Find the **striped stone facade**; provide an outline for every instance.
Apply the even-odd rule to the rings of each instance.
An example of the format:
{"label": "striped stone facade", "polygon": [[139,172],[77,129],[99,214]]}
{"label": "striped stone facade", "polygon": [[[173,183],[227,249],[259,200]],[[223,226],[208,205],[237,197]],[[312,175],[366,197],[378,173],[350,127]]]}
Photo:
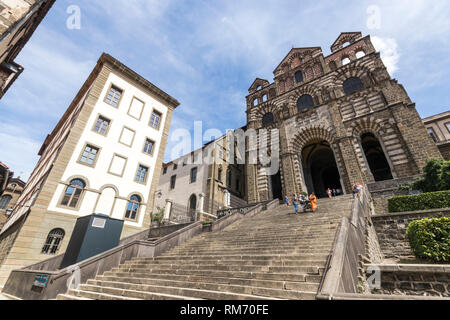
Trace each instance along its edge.
{"label": "striped stone facade", "polygon": [[[402,85],[390,76],[379,55],[375,50],[368,36],[364,37],[358,32],[342,33],[333,45],[331,54],[325,58],[320,47],[292,49],[286,57],[275,70],[273,83],[263,79],[256,79],[250,88],[247,98],[247,128],[252,129],[278,129],[280,133],[280,168],[283,196],[306,191],[306,185],[301,157],[302,149],[313,142],[327,141],[333,153],[343,192],[349,194],[354,183],[370,183],[375,181],[362,146],[361,138],[365,134],[369,134],[378,140],[388,164],[393,178],[400,178],[419,174],[427,158],[441,156],[435,144],[427,133],[413,103]],[[248,164],[247,169],[248,199],[250,203],[269,199],[270,177],[263,174],[259,165]],[[344,82],[350,78],[358,78],[362,84],[362,89],[347,95],[343,90]],[[298,111],[297,102],[302,95],[311,95],[314,106],[306,110]],[[274,121],[270,124],[263,124],[263,116],[272,112]],[[297,71],[302,71],[302,81],[296,82]],[[345,58],[351,60],[347,64]]]}

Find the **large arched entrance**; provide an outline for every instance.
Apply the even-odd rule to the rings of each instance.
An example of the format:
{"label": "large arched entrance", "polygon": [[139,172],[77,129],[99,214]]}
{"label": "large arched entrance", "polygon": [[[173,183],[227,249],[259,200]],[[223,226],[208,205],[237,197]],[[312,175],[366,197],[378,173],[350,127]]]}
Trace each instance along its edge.
{"label": "large arched entrance", "polygon": [[337,166],[333,151],[329,143],[325,140],[321,140],[307,145],[303,149],[301,155],[301,161],[303,168],[304,179],[309,194],[313,192],[319,197],[325,197],[327,196],[326,192],[327,188],[342,190],[340,175]]}
{"label": "large arched entrance", "polygon": [[366,133],[361,136],[361,144],[367,161],[375,181],[380,181],[393,179],[392,173],[388,162],[386,158],[383,150],[381,145],[375,135],[371,133]]}

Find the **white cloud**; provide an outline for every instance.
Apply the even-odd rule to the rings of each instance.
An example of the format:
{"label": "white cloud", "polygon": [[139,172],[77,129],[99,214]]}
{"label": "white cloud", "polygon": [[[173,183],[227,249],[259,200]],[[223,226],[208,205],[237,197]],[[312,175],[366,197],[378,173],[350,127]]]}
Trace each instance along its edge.
{"label": "white cloud", "polygon": [[398,45],[396,40],[392,38],[384,38],[376,36],[372,36],[371,39],[374,46],[376,50],[380,52],[383,61],[387,69],[391,76],[399,69],[398,66],[400,55],[398,52]]}

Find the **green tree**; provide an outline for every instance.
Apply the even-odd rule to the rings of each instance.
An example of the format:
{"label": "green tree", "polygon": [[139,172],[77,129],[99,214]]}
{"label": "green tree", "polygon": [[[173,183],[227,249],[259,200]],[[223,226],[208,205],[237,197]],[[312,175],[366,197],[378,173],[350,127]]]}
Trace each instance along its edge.
{"label": "green tree", "polygon": [[442,159],[429,158],[423,168],[424,176],[411,184],[403,185],[399,186],[399,190],[420,190],[424,192],[431,192],[449,190],[450,188],[450,161],[445,161]]}
{"label": "green tree", "polygon": [[440,189],[443,190],[450,190],[450,161],[444,161],[442,165],[440,177]]}

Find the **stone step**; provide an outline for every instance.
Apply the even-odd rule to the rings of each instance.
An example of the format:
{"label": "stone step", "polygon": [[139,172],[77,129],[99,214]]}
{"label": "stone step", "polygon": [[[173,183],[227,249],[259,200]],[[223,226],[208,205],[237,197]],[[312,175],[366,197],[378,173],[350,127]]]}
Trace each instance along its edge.
{"label": "stone step", "polygon": [[[80,285],[81,290],[99,293],[113,294],[118,296],[135,297],[148,300],[163,300],[160,298],[154,299],[150,299],[158,296],[172,300],[178,300],[191,298],[192,299],[228,300],[267,300],[272,298],[262,296],[243,294],[238,294],[207,290],[202,290],[187,288],[182,288],[162,286],[142,285],[137,285],[120,282],[97,281],[98,285],[94,285],[88,284],[84,285]],[[133,290],[128,288],[138,288],[141,290]],[[89,282],[95,281],[97,280],[89,280]]]}
{"label": "stone step", "polygon": [[[293,290],[300,291],[317,292],[319,286],[319,282],[305,282],[283,281],[275,281],[261,280],[215,277],[185,277],[185,279],[162,279],[158,277],[148,277],[144,278],[138,277],[99,276],[95,280],[104,281],[123,282],[137,284],[142,284],[164,286],[181,287],[199,289],[204,289],[218,291],[224,290],[228,292],[239,293],[246,293],[248,294],[252,292],[245,291],[245,287],[257,287],[284,290]],[[239,286],[242,288],[236,288],[232,287],[224,289],[224,285]],[[202,285],[207,283],[207,286]]]}
{"label": "stone step", "polygon": [[238,243],[228,242],[216,243],[212,243],[206,242],[201,245],[188,245],[175,249],[179,251],[182,250],[189,250],[193,251],[199,249],[215,249],[219,250],[227,248],[252,248],[256,249],[261,248],[277,248],[284,247],[288,248],[293,247],[303,247],[314,246],[318,243],[322,244],[322,246],[331,244],[334,238],[327,238],[329,239],[315,240],[299,240],[277,241],[242,241]]}
{"label": "stone step", "polygon": [[129,262],[122,265],[125,267],[130,268],[146,266],[146,267],[150,268],[156,265],[161,266],[173,266],[177,265],[181,263],[185,264],[188,263],[191,265],[229,265],[252,266],[322,266],[326,263],[326,258],[313,260],[314,259],[286,260],[288,261],[280,260],[210,260],[201,260],[203,259],[195,260],[177,260],[173,261],[169,260],[157,260],[149,262]]}
{"label": "stone step", "polygon": [[283,247],[278,249],[266,248],[237,248],[211,249],[205,248],[201,250],[179,250],[168,253],[163,256],[175,256],[173,255],[182,256],[202,256],[206,255],[233,254],[239,254],[243,255],[250,254],[270,254],[274,255],[285,254],[298,254],[306,252],[308,250],[315,250],[314,253],[322,253],[329,252],[331,246],[321,246],[321,248],[317,248],[302,246],[298,246],[294,247]]}
{"label": "stone step", "polygon": [[81,298],[81,297],[96,300],[194,300],[192,298],[177,295],[173,295],[169,294],[152,292],[145,292],[133,290],[130,290],[112,287],[102,287],[94,286],[86,284],[82,284],[78,290],[71,289],[68,294]]}
{"label": "stone step", "polygon": [[197,285],[201,288],[192,288],[178,287],[141,284],[137,284],[122,282],[105,281],[93,280],[89,280],[86,286],[90,286],[94,288],[114,288],[126,290],[133,290],[141,292],[162,292],[173,295],[178,295],[195,298],[218,300],[252,300],[271,299],[275,298],[282,299],[315,299],[316,291],[311,292],[291,290],[251,287],[228,285],[222,285],[203,283]]}
{"label": "stone step", "polygon": [[196,270],[191,272],[187,271],[178,271],[174,274],[172,270],[165,270],[161,271],[155,271],[151,273],[144,272],[109,271],[104,273],[104,276],[127,277],[137,277],[141,278],[152,277],[158,277],[162,279],[175,279],[198,278],[209,278],[213,277],[233,279],[233,278],[246,280],[250,279],[261,280],[286,281],[299,282],[320,282],[321,278],[321,274],[310,274],[300,273],[286,274],[278,273],[256,272],[236,272],[226,271]]}
{"label": "stone step", "polygon": [[265,243],[277,242],[292,241],[313,241],[332,240],[335,232],[337,228],[331,230],[321,231],[316,234],[311,234],[307,233],[302,235],[289,235],[267,236],[263,236],[257,237],[250,234],[245,236],[237,237],[221,237],[213,238],[215,237],[205,238],[204,242],[199,241],[189,244],[189,246],[199,246],[203,243],[216,243],[218,244],[227,242],[238,243],[246,243],[250,242]]}
{"label": "stone step", "polygon": [[[200,256],[202,260],[261,260],[270,261],[274,260],[283,261],[298,260],[314,258],[315,259],[326,259],[329,255],[325,253],[301,253],[303,254],[291,255],[255,255],[257,254],[249,255],[222,255],[224,254]],[[135,258],[129,261],[140,261],[144,262],[155,261],[173,261],[175,260],[184,262],[187,260],[198,260],[197,256],[174,256],[160,256],[156,258]]]}
{"label": "stone step", "polygon": [[257,272],[290,273],[299,273],[318,274],[323,267],[317,266],[251,266],[229,265],[191,265],[183,264],[181,265],[178,264],[174,265],[163,265],[143,266],[139,266],[130,268],[126,266],[122,265],[120,267],[114,268],[110,271],[135,272],[146,272],[150,273],[153,272],[172,271],[176,274],[178,272],[194,272],[198,270],[203,271],[207,270],[216,271],[230,271]]}
{"label": "stone step", "polygon": [[[73,295],[65,294],[61,294],[59,295],[58,295],[56,300],[91,300],[93,299],[82,297],[77,296]],[[112,300],[111,298],[110,300]]]}
{"label": "stone step", "polygon": [[228,252],[253,251],[256,253],[264,252],[268,253],[273,253],[276,251],[284,251],[291,252],[303,250],[311,250],[309,249],[324,250],[329,249],[333,241],[329,241],[325,244],[321,244],[320,248],[314,248],[314,245],[301,243],[297,244],[280,244],[276,246],[260,245],[232,246],[206,246],[202,248],[194,249],[196,248],[187,247],[183,250],[184,249],[178,249],[171,252],[166,255],[177,253],[184,253],[184,255],[199,254],[216,253],[218,254]]}

